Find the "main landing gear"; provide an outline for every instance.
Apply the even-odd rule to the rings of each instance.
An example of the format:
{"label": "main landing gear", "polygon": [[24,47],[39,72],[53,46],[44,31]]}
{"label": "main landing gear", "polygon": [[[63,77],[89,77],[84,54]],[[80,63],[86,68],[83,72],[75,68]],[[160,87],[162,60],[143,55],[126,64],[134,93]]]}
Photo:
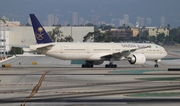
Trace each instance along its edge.
{"label": "main landing gear", "polygon": [[154,67],[157,68],[158,68],[158,60],[155,60],[155,64]]}
{"label": "main landing gear", "polygon": [[117,68],[117,66],[118,65],[114,64],[113,63],[115,59],[112,57],[111,57],[109,61],[110,63],[105,65],[105,68]]}
{"label": "main landing gear", "polygon": [[84,64],[82,64],[82,68],[93,68],[93,62],[91,61],[86,61],[86,63]]}
{"label": "main landing gear", "polygon": [[117,65],[112,63],[108,63],[110,64],[106,64],[105,67],[106,68],[117,68]]}

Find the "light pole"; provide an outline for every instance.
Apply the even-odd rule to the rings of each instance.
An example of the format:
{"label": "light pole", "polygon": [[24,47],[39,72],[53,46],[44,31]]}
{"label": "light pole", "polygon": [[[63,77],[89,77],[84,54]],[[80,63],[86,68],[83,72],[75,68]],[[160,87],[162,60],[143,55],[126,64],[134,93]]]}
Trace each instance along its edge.
{"label": "light pole", "polygon": [[[4,19],[0,18],[0,20],[2,20],[4,24],[3,25],[3,39],[1,39],[1,42],[3,42],[3,46],[0,47],[3,47],[4,53],[3,52],[3,57],[5,57],[6,53],[6,49],[5,42],[6,42],[5,35],[5,31],[6,33],[5,28],[6,21]],[[1,36],[1,38],[2,38],[2,37]],[[1,51],[1,53],[2,53],[2,52]],[[1,57],[2,57],[2,56],[1,55]]]}

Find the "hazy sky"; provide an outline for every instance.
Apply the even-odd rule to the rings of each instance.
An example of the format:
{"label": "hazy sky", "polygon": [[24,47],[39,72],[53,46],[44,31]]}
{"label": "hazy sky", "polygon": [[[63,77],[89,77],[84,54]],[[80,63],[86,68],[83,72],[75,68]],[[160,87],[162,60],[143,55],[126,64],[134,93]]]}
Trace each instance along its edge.
{"label": "hazy sky", "polygon": [[134,24],[137,20],[137,17],[152,18],[152,26],[160,26],[160,18],[161,16],[165,16],[166,20],[166,25],[169,24],[173,27],[179,27],[180,25],[180,0],[0,0],[0,17],[3,16],[9,17],[11,21],[12,19],[16,20],[21,21],[22,24],[26,24],[28,21],[29,14],[32,13],[36,14],[38,18],[42,21],[47,20],[47,15],[50,14],[58,15],[59,21],[69,20],[67,21],[71,22],[71,13],[74,12],[78,12],[78,18],[82,17],[86,20],[92,21],[91,20],[91,15],[98,15],[100,16],[99,20],[101,21],[105,21],[110,24],[111,19],[114,18],[123,18],[123,14],[128,14],[130,19],[130,22]]}

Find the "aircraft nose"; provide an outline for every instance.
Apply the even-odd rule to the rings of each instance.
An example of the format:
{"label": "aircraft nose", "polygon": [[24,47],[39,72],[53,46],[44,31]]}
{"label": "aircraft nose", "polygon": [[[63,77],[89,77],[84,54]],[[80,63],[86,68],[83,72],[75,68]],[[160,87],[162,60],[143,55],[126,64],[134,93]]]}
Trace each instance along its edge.
{"label": "aircraft nose", "polygon": [[164,48],[165,52],[168,52],[168,50]]}
{"label": "aircraft nose", "polygon": [[166,57],[168,53],[168,52],[165,48],[164,50],[165,54]]}

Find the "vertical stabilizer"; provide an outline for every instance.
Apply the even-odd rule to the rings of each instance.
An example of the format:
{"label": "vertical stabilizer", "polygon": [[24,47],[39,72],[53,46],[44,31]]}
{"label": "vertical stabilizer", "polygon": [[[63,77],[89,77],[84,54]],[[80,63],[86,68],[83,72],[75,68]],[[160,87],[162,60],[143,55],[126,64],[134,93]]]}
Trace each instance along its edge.
{"label": "vertical stabilizer", "polygon": [[30,18],[32,23],[33,28],[35,37],[36,38],[36,42],[39,44],[44,43],[51,43],[52,41],[45,30],[40,23],[34,14],[30,14]]}

